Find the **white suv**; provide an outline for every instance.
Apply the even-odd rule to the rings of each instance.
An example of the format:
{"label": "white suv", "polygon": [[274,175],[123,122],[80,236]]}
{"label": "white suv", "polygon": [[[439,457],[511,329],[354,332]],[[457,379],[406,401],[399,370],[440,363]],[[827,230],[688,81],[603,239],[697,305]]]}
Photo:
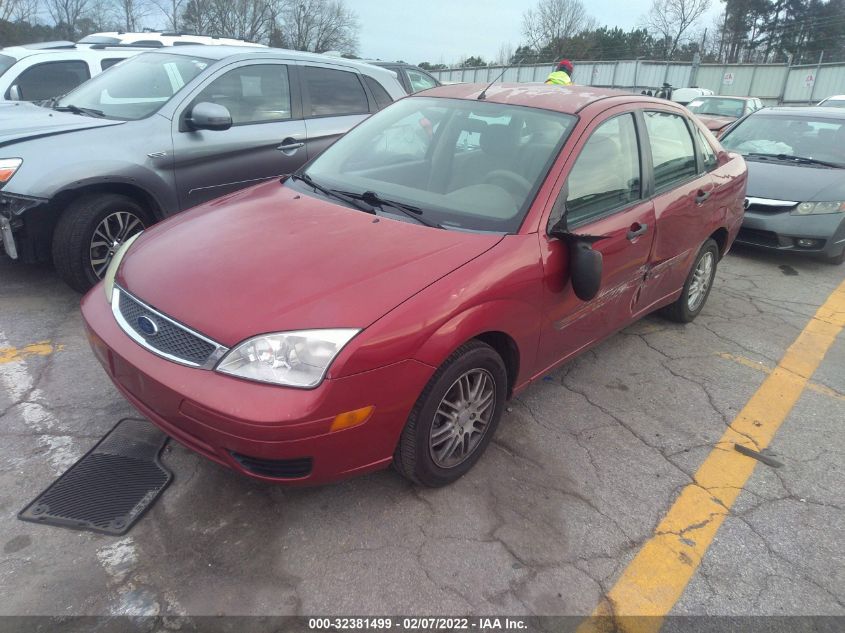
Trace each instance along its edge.
{"label": "white suv", "polygon": [[102,32],[89,35],[80,40],[78,44],[138,46],[152,48],[162,46],[197,45],[205,45],[252,46],[266,48],[264,44],[251,43],[243,40],[203,35],[196,35],[179,32],[168,32]]}
{"label": "white suv", "polygon": [[146,49],[140,48],[78,47],[73,42],[49,42],[8,47],[0,49],[0,101],[23,101],[40,102],[62,95],[113,65]]}

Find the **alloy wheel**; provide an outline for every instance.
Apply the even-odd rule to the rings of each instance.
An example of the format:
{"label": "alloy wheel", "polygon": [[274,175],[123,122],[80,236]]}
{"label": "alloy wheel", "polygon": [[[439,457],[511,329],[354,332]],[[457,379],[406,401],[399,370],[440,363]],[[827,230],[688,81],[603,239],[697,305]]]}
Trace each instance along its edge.
{"label": "alloy wheel", "polygon": [[495,408],[496,400],[496,390],[493,376],[486,369],[476,368],[464,373],[451,385],[442,399],[435,414],[430,433],[429,446],[432,459],[437,466],[445,469],[452,468],[464,462],[476,449],[489,428]]}
{"label": "alloy wheel", "polygon": [[89,258],[90,264],[97,278],[102,278],[117,250],[126,239],[139,232],[145,228],[143,221],[134,213],[126,211],[117,211],[106,216],[97,226],[93,234],[90,244],[90,251]]}
{"label": "alloy wheel", "polygon": [[714,257],[713,253],[708,251],[700,259],[693,274],[693,278],[690,284],[687,297],[687,302],[689,310],[693,312],[697,311],[706,297],[711,283],[714,271]]}

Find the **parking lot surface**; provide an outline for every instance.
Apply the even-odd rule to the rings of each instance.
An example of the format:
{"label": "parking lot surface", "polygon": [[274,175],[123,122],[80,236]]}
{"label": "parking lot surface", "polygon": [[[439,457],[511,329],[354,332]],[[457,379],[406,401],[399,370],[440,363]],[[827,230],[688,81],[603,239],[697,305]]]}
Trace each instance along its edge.
{"label": "parking lot surface", "polygon": [[[320,488],[288,489],[256,482],[232,473],[171,441],[163,457],[175,481],[126,537],[112,537],[20,522],[15,515],[122,418],[139,415],[117,393],[88,348],[79,311],[79,295],[65,287],[50,269],[0,264],[0,615],[76,615],[483,614],[586,615],[638,574],[675,588],[678,597],[656,607],[674,615],[845,615],[845,338],[840,329],[813,375],[802,383],[766,451],[778,467],[730,451],[737,468],[755,467],[723,514],[711,542],[698,538],[702,525],[687,525],[673,535],[702,547],[700,559],[682,560],[682,571],[650,571],[648,557],[639,556],[704,464],[727,429],[765,383],[816,312],[843,282],[844,267],[738,249],[721,262],[708,304],[695,322],[684,327],[651,315],[549,375],[511,402],[492,445],[477,466],[455,485],[435,490],[416,488],[390,470]],[[781,393],[762,393],[776,405]]]}

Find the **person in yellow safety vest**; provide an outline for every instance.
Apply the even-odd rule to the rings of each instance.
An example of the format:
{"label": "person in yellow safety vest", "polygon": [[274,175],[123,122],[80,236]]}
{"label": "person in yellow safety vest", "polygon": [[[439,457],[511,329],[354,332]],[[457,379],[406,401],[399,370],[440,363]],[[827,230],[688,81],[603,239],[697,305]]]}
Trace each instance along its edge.
{"label": "person in yellow safety vest", "polygon": [[563,85],[572,85],[573,66],[570,60],[566,59],[562,59],[558,63],[555,70],[548,77],[545,82],[546,84]]}

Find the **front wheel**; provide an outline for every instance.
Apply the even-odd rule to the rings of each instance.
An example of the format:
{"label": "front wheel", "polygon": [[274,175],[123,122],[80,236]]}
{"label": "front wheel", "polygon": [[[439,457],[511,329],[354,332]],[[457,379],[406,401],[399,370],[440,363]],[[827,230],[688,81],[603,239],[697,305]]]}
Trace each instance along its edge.
{"label": "front wheel", "polygon": [[845,263],[845,249],[838,255],[832,256],[825,256],[821,259],[825,262],[832,265],[840,265]]}
{"label": "front wheel", "polygon": [[52,250],[54,265],[59,275],[66,283],[79,292],[86,292],[103,277],[116,250],[124,241],[151,224],[150,217],[146,210],[134,200],[126,196],[115,194],[95,194],[78,197],[65,208],[53,234]]}
{"label": "front wheel", "polygon": [[469,471],[481,456],[491,440],[503,412],[507,391],[507,373],[502,359],[495,350],[483,342],[475,340],[462,346],[451,355],[435,373],[418,399],[407,421],[394,455],[394,465],[401,474],[419,484],[432,487],[439,487],[453,482]]}
{"label": "front wheel", "polygon": [[710,292],[715,275],[719,253],[718,244],[712,239],[708,239],[700,249],[695,259],[680,296],[676,301],[661,310],[661,314],[670,320],[682,323],[688,323],[694,320],[702,310]]}

